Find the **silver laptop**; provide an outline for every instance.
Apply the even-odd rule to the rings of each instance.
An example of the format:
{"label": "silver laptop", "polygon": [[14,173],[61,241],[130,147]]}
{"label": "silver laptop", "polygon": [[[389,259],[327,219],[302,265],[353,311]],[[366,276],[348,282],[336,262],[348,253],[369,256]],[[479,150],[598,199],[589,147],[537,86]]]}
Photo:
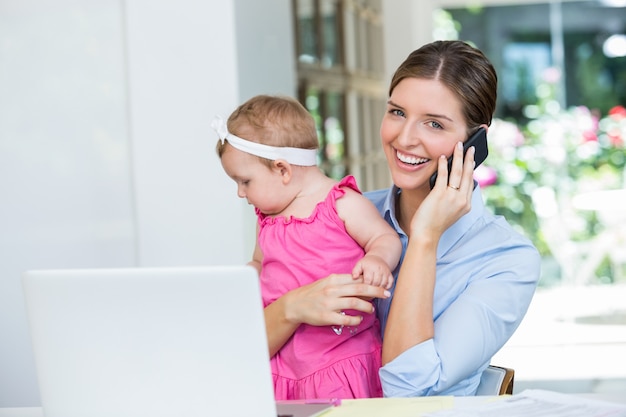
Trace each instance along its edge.
{"label": "silver laptop", "polygon": [[[217,266],[211,267],[50,270],[27,271],[22,278],[35,357],[43,411],[46,417],[106,417],[211,416],[274,417],[281,414],[274,399],[260,291],[256,270],[246,266]],[[304,413],[318,412],[319,407]],[[291,409],[290,416],[300,411]]]}

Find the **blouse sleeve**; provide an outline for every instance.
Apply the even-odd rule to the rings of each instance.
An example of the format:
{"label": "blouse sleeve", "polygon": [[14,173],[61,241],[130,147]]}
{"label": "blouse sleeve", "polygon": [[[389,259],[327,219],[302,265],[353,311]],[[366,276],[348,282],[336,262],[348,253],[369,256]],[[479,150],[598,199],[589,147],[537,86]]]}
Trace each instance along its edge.
{"label": "blouse sleeve", "polygon": [[[455,297],[438,294],[436,289],[435,310],[440,312],[435,318],[434,338],[423,342],[409,349],[381,368],[379,372],[385,397],[405,397],[435,395],[474,395],[482,373],[495,353],[503,346],[520,324],[530,304],[540,273],[540,258],[536,249],[523,237],[510,234],[509,238],[491,244],[484,242],[480,251],[472,256],[472,261],[458,261],[456,267],[446,268],[444,273],[450,282],[467,282]],[[438,265],[438,280],[447,278],[441,276]]]}

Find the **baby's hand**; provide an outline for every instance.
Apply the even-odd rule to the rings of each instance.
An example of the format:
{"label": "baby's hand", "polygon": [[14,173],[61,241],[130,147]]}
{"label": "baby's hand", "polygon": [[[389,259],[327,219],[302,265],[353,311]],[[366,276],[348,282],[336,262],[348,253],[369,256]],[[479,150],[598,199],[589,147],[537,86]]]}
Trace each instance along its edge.
{"label": "baby's hand", "polygon": [[376,286],[380,286],[386,289],[390,289],[393,283],[393,275],[386,262],[378,256],[366,255],[354,266],[352,273],[353,278],[363,277],[364,283]]}

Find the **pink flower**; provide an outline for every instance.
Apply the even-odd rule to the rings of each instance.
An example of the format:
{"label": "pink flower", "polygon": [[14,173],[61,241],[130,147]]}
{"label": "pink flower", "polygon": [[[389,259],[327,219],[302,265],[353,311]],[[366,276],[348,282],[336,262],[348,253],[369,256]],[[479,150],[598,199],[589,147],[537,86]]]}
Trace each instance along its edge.
{"label": "pink flower", "polygon": [[582,133],[583,138],[583,142],[597,142],[598,140],[598,138],[595,132],[591,130],[587,130]]}
{"label": "pink flower", "polygon": [[482,188],[495,184],[497,180],[497,174],[496,170],[490,167],[484,165],[480,165],[475,169],[474,174],[474,178]]}
{"label": "pink flower", "polygon": [[620,105],[618,105],[610,109],[608,115],[617,120],[622,120],[620,119],[626,118],[626,108]]}
{"label": "pink flower", "polygon": [[546,82],[551,84],[555,84],[559,81],[561,77],[561,73],[559,69],[555,67],[549,67],[544,70],[543,74],[543,78]]}
{"label": "pink flower", "polygon": [[607,132],[607,135],[612,146],[617,147],[615,148],[623,147],[624,145],[624,141],[619,132],[616,128],[615,130],[611,132]]}

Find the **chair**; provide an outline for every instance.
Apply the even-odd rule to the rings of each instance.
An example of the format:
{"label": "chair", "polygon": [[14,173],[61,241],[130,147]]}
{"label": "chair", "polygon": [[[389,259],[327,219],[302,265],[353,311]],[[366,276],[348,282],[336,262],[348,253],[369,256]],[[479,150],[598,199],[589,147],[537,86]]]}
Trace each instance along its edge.
{"label": "chair", "polygon": [[512,394],[513,392],[514,378],[514,369],[491,365],[489,365],[482,374],[476,393],[477,396],[486,395],[497,395]]}

